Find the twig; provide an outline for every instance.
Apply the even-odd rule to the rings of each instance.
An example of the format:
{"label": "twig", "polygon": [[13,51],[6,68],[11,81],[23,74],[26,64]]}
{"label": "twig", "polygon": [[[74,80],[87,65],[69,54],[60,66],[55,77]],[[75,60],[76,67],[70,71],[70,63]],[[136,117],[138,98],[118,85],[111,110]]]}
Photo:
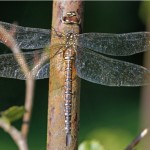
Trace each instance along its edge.
{"label": "twig", "polygon": [[33,100],[34,86],[35,82],[34,81],[34,77],[39,69],[48,58],[48,54],[47,56],[46,52],[43,53],[41,59],[34,65],[32,70],[30,71],[29,67],[26,62],[25,58],[23,54],[17,45],[16,41],[10,33],[13,33],[15,34],[15,31],[13,32],[12,31],[8,32],[1,26],[0,27],[0,38],[3,43],[11,49],[13,53],[16,60],[20,66],[24,75],[25,75],[26,79],[26,88],[25,105],[26,113],[24,114],[22,128],[21,130],[24,137],[27,138],[28,133],[29,129],[29,125],[31,117],[32,110],[33,104]]}
{"label": "twig", "polygon": [[127,148],[124,149],[126,150],[133,150],[133,148],[135,148],[140,141],[145,137],[148,132],[148,129],[144,129],[140,134],[140,135],[137,136],[127,147]]}
{"label": "twig", "polygon": [[17,145],[19,149],[20,150],[28,150],[28,146],[27,145],[26,140],[22,135],[20,131],[19,131],[14,127],[2,120],[0,120],[0,127],[8,133],[12,138]]}
{"label": "twig", "polygon": [[[33,103],[33,99],[34,87],[35,83],[33,79],[33,78],[31,79],[27,79],[26,82],[26,94],[25,103],[26,113],[24,114],[22,127],[21,131],[22,129],[22,135],[23,133],[24,137],[27,137],[29,129],[29,125],[32,112]],[[36,75],[37,72],[45,61],[47,60],[49,56],[48,56],[45,51],[41,57],[41,58],[33,68],[30,72],[33,72],[29,74],[32,74],[33,76]]]}
{"label": "twig", "polygon": [[29,78],[28,75],[29,77],[29,70],[24,57],[15,40],[11,34],[7,31],[6,32],[5,28],[0,25],[0,38],[3,43],[11,49],[14,55],[14,56],[21,67],[22,71],[25,75],[25,76]]}
{"label": "twig", "polygon": [[3,42],[6,46],[10,47],[10,48],[12,51],[16,60],[20,66],[22,70],[22,71],[27,79],[26,82],[26,90],[25,105],[26,113],[24,114],[22,128],[22,133],[25,138],[26,138],[26,137],[28,133],[29,128],[29,124],[26,123],[29,122],[30,122],[31,115],[33,102],[34,83],[34,82],[33,78],[32,78],[26,62],[24,57],[22,53],[21,52],[21,51],[17,45],[16,41],[15,40],[12,35],[1,26],[0,27],[0,37]]}

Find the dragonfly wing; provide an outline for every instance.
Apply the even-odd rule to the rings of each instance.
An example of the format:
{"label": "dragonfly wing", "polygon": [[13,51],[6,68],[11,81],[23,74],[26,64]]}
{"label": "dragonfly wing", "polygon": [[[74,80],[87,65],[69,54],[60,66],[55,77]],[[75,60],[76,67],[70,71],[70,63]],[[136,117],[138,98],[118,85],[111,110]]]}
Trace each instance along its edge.
{"label": "dragonfly wing", "polygon": [[[25,27],[14,25],[9,23],[1,22],[0,21],[0,25],[4,26],[5,28],[9,30],[10,29],[13,27],[15,27],[16,31],[15,36],[16,42],[17,40],[18,46],[22,49],[39,49],[43,48],[50,43],[50,30],[46,29],[35,28]],[[1,40],[0,42],[2,42]]]}
{"label": "dragonfly wing", "polygon": [[[21,80],[25,80],[26,78],[21,69],[20,66],[16,61],[16,59],[15,59],[13,54],[2,54],[4,55],[0,55],[0,77],[11,78],[19,79]],[[42,54],[42,50],[37,50],[39,51],[29,52],[23,53],[24,56],[26,60],[27,64],[29,68],[29,69],[33,68],[34,65],[37,64],[38,59],[40,58]],[[37,79],[41,79],[48,78],[49,76],[49,66],[48,64],[50,63],[46,63],[44,64],[39,68],[38,72],[34,75],[33,76],[32,78]],[[20,57],[19,53],[18,56],[16,53],[16,57],[20,58],[18,57]]]}
{"label": "dragonfly wing", "polygon": [[76,63],[77,74],[79,75],[79,77],[89,81],[92,82],[99,84],[110,86],[139,86],[143,85],[148,84],[150,83],[150,70],[147,69],[141,66],[123,61],[118,60],[110,58],[104,56],[94,52],[87,49],[81,49],[83,48],[77,50]]}
{"label": "dragonfly wing", "polygon": [[35,77],[35,79],[40,79],[49,78],[50,68],[50,63],[47,63],[45,64],[40,68]]}
{"label": "dragonfly wing", "polygon": [[78,38],[78,46],[87,48],[97,52],[109,55],[118,56],[124,56],[131,55],[145,51],[149,50],[150,48],[150,33],[148,32],[137,32],[133,33],[117,34],[98,33],[88,33],[80,34]]}

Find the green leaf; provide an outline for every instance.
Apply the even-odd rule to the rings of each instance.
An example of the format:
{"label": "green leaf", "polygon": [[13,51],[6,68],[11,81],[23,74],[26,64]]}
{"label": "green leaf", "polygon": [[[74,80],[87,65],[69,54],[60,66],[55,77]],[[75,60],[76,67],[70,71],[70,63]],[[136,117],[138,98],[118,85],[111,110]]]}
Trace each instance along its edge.
{"label": "green leaf", "polygon": [[5,117],[1,116],[0,119],[0,121],[2,121],[9,125],[10,125],[10,121]]}
{"label": "green leaf", "polygon": [[107,150],[124,150],[125,147],[132,141],[135,136],[136,135],[132,135],[128,130],[117,128],[119,127],[113,127],[111,128],[98,128],[93,130],[87,134],[86,138],[89,139],[95,139],[101,143],[104,147]]}
{"label": "green leaf", "polygon": [[93,140],[89,141],[85,141],[80,144],[78,150],[104,150],[103,146],[97,141],[96,140]]}
{"label": "green leaf", "polygon": [[15,121],[21,119],[19,118],[23,118],[22,117],[25,112],[25,108],[22,106],[13,106],[8,109],[0,113],[1,114],[1,118],[5,118],[6,119],[11,123]]}

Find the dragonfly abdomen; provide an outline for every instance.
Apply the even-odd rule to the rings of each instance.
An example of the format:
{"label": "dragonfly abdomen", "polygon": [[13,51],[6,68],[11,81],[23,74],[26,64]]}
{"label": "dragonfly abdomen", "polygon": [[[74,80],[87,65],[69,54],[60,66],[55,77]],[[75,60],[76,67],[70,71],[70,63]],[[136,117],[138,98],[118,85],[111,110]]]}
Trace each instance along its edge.
{"label": "dragonfly abdomen", "polygon": [[66,138],[66,145],[70,145],[71,139],[71,117],[72,101],[72,68],[74,56],[72,54],[71,50],[66,50],[64,60],[65,58],[65,88],[64,86],[65,92],[65,99],[64,97],[65,103],[65,122]]}

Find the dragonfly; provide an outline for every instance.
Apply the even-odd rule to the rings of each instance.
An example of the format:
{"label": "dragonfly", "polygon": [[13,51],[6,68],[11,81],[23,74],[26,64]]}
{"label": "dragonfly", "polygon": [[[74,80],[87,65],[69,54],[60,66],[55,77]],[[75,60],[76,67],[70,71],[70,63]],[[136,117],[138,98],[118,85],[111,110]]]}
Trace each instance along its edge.
{"label": "dragonfly", "polygon": [[[72,84],[71,74],[72,68],[71,68],[73,60],[76,69],[77,75],[82,79],[95,83],[108,86],[137,86],[146,85],[150,83],[150,70],[142,66],[128,62],[108,57],[111,56],[128,56],[136,54],[142,52],[150,50],[150,33],[148,32],[122,33],[124,34],[97,33],[86,33],[78,34],[71,32],[67,33],[62,35],[62,39],[63,37],[65,41],[64,43],[56,43],[56,48],[60,44],[60,48],[61,47],[67,50],[64,51],[64,61],[66,65],[65,70],[66,79],[65,80],[65,119],[65,126],[66,134],[70,136],[71,132],[71,106],[72,94],[71,92]],[[43,48],[50,44],[51,47],[50,38],[51,40],[51,32],[49,29],[45,29],[25,27],[19,26],[4,22],[0,22],[0,24],[8,30],[15,26],[16,31],[14,37],[18,44],[19,48],[25,50],[22,53],[26,59],[28,66],[32,67],[35,62],[35,56],[42,56]],[[21,80],[25,80],[26,78],[22,71],[13,54],[0,54],[0,77],[20,79]],[[49,78],[50,67],[50,59],[41,65],[38,71],[33,75],[34,79],[40,79]],[[51,45],[54,47],[55,49],[55,45]],[[61,64],[62,62],[58,62]]]}
{"label": "dragonfly", "polygon": [[[150,70],[142,66],[108,57],[109,56],[128,56],[136,54],[142,52],[150,50],[150,32],[136,32],[132,33],[115,34],[103,33],[85,33],[76,35],[77,40],[76,47],[77,45],[75,65],[79,77],[85,80],[95,83],[108,86],[139,86],[146,85],[150,83]],[[43,48],[50,44],[51,32],[49,29],[45,29],[25,27],[20,26],[4,22],[0,22],[0,25],[4,26],[6,29],[10,29],[15,26],[16,31],[14,39],[15,38],[19,47],[25,51],[23,53],[30,67],[33,63],[36,53],[40,55],[43,51]],[[16,79],[25,80],[25,77],[20,68],[18,64],[14,58],[13,54],[0,54],[0,77],[12,78]],[[36,75],[34,75],[34,79],[40,79],[49,78],[49,62],[48,62],[41,67]]]}

